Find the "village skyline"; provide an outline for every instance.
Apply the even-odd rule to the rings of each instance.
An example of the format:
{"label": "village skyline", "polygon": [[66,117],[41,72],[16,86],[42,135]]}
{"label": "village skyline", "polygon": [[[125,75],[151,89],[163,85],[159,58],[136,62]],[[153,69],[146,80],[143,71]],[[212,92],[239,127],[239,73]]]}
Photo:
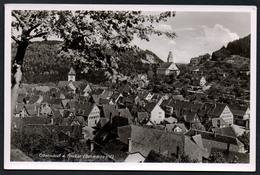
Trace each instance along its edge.
{"label": "village skyline", "polygon": [[[73,9],[66,11],[36,11],[10,10],[13,31],[7,32],[15,43],[8,41],[11,47],[12,73],[11,101],[6,102],[11,105],[10,130],[8,163],[25,162],[77,162],[108,163],[129,162],[142,163],[174,163],[178,166],[184,163],[202,163],[207,166],[223,164],[238,167],[242,164],[249,169],[254,161],[254,134],[255,108],[252,97],[255,74],[255,55],[252,51],[255,33],[252,29],[252,12],[244,10],[204,11],[160,11],[150,11],[146,8],[140,12],[128,10],[122,11],[96,11],[76,11],[72,13]],[[21,37],[16,31],[20,27]],[[144,43],[139,38],[150,41]],[[59,37],[64,39],[56,41]]]}

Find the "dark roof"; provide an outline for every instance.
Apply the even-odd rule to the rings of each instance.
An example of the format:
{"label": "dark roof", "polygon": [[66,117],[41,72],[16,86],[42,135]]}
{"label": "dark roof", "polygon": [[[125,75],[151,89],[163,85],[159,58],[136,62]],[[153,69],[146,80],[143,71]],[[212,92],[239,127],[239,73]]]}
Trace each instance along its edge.
{"label": "dark roof", "polygon": [[82,114],[82,116],[88,117],[91,112],[93,109],[95,104],[81,104],[79,107],[80,111],[84,111]]}
{"label": "dark roof", "polygon": [[117,115],[119,115],[118,109],[117,105],[113,104],[113,105],[106,104],[102,106],[104,115],[104,117],[109,119],[111,115],[112,118]]}
{"label": "dark roof", "polygon": [[153,102],[151,103],[147,103],[145,106],[145,110],[150,113],[155,107],[157,104]]}
{"label": "dark roof", "polygon": [[173,63],[171,62],[164,62],[166,63],[162,63],[159,68],[160,70],[160,68],[165,69],[169,68]]}
{"label": "dark roof", "polygon": [[126,153],[128,150],[128,145],[124,143],[117,139],[114,139],[107,143],[106,144],[101,151],[101,152],[109,158],[116,162],[122,162],[127,158],[128,154]]}
{"label": "dark roof", "polygon": [[193,129],[189,130],[186,134],[185,132],[185,135],[190,136],[195,136],[193,135],[201,134],[201,135],[203,139],[212,140],[220,142],[227,143],[239,146],[242,145],[243,145],[236,137],[226,136],[227,135],[222,135],[215,133],[215,134],[211,132],[202,131],[198,130],[191,130]]}
{"label": "dark roof", "polygon": [[24,98],[27,96],[23,94],[19,94],[17,101],[19,103],[24,103]]}
{"label": "dark roof", "polygon": [[213,104],[209,103],[204,103],[200,109],[199,108],[198,114],[201,118],[202,117],[206,116],[207,113],[208,115],[208,113],[211,108]]}
{"label": "dark roof", "polygon": [[76,73],[74,69],[72,68],[74,67],[71,67],[69,73],[68,71],[68,75],[76,75]]}
{"label": "dark roof", "polygon": [[187,111],[186,113],[185,111],[184,118],[185,122],[190,123],[196,123],[201,121],[199,119],[196,112],[192,111]]}
{"label": "dark roof", "polygon": [[210,110],[209,115],[211,115],[215,117],[219,117],[220,116],[227,105],[225,104],[220,103],[216,103],[214,104],[213,104]]}
{"label": "dark roof", "polygon": [[105,104],[109,104],[110,100],[111,99],[107,99],[101,98],[99,100],[99,104],[101,105]]}
{"label": "dark roof", "polygon": [[32,116],[37,115],[38,111],[39,105],[25,105],[25,108],[28,113],[29,116]]}
{"label": "dark roof", "polygon": [[171,95],[172,99],[177,100],[184,100],[184,99],[183,95],[172,95],[172,97]]}
{"label": "dark roof", "polygon": [[234,137],[237,137],[237,135],[235,131],[232,126],[228,126],[228,127],[219,128],[215,128],[214,131],[215,132],[218,134],[223,135]]}
{"label": "dark roof", "polygon": [[69,101],[68,103],[67,101],[66,107],[70,109],[74,109],[73,108],[77,109],[79,104],[79,102],[77,101]]}
{"label": "dark roof", "polygon": [[149,119],[149,114],[146,112],[138,112],[137,114],[139,121],[141,121],[145,119]]}
{"label": "dark roof", "polygon": [[59,81],[58,83],[58,87],[64,87],[68,86],[70,82],[68,81]]}
{"label": "dark roof", "polygon": [[28,104],[34,104],[39,100],[40,96],[38,95],[32,95],[34,96],[30,97]]}
{"label": "dark roof", "polygon": [[130,138],[132,143],[132,148],[130,152],[132,153],[137,152],[141,153],[144,157],[146,157],[152,149],[159,152],[163,153],[174,152],[176,151],[172,144],[173,143],[184,145],[185,139],[184,140],[185,135],[176,134],[172,132],[165,132],[164,130],[152,129],[147,127],[143,127],[134,125],[128,125],[126,126],[118,127],[118,132],[119,140],[120,140],[125,143],[128,143],[128,138]]}
{"label": "dark roof", "polygon": [[230,109],[233,115],[240,116],[244,116],[248,108],[249,107],[237,105],[228,105],[228,106]]}
{"label": "dark roof", "polygon": [[23,108],[24,108],[24,104],[16,104],[16,107],[14,112],[15,114],[20,113]]}
{"label": "dark roof", "polygon": [[161,162],[175,162],[176,160],[177,159],[172,156],[173,157],[169,158],[163,155],[158,152],[157,152],[152,149],[147,156],[144,161],[145,162],[158,162],[156,163]]}

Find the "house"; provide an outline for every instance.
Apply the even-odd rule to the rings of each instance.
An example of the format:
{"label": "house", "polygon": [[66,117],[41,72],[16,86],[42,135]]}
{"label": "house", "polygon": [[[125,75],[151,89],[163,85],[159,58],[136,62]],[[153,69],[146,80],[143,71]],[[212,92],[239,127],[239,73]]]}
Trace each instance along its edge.
{"label": "house", "polygon": [[93,89],[89,84],[84,88],[83,92],[83,96],[85,96],[85,97],[90,95],[90,94],[93,90]]}
{"label": "house", "polygon": [[205,76],[196,76],[192,78],[191,82],[193,86],[205,86],[206,82],[207,84]]}
{"label": "house", "polygon": [[137,112],[137,118],[135,119],[136,125],[137,123],[141,125],[146,124],[149,120],[149,114],[146,112]]}
{"label": "house", "polygon": [[173,74],[177,76],[180,74],[180,71],[176,64],[174,63],[172,54],[170,51],[167,59],[167,62],[166,63],[162,63],[158,69],[157,67],[157,74],[160,75],[168,75]]}
{"label": "house", "polygon": [[99,121],[100,119],[100,111],[97,105],[95,104],[83,104],[81,105],[80,106],[78,111],[79,115],[78,113],[79,116],[83,116],[85,119],[87,123],[87,126],[91,127],[95,127]]}
{"label": "house", "polygon": [[102,106],[103,111],[102,109],[103,114],[102,112],[102,117],[106,118],[110,120],[114,117],[119,115],[118,106],[115,104],[112,105],[106,104]]}
{"label": "house", "polygon": [[128,145],[128,151],[131,155],[131,153],[139,153],[146,158],[149,154],[151,150],[153,150],[169,158],[173,157],[178,158],[185,155],[189,156],[191,160],[196,159],[201,162],[203,156],[207,156],[205,151],[202,149],[187,136],[181,134],[177,134],[173,132],[166,132],[163,130],[161,130],[145,127],[133,125],[122,126],[117,128],[118,140],[119,140]]}
{"label": "house", "polygon": [[191,58],[190,61],[190,65],[195,66],[199,64],[200,62],[200,58],[198,57],[194,57],[196,58]]}
{"label": "house", "polygon": [[24,106],[25,110],[25,116],[23,117],[25,117],[28,116],[26,117],[39,116],[40,114],[40,105],[26,105]]}
{"label": "house", "polygon": [[114,139],[109,142],[101,149],[101,153],[102,153],[114,162],[123,162],[127,159],[128,155],[127,152],[126,154],[128,148],[127,144],[126,144],[121,141],[117,139]]}
{"label": "house", "polygon": [[193,68],[195,69],[191,70],[191,74],[196,75],[202,75],[203,74],[203,70],[202,72],[199,68]]}
{"label": "house", "polygon": [[168,75],[173,74],[177,76],[180,74],[180,71],[176,64],[172,62],[165,62],[167,63],[162,63],[158,69],[157,67],[157,74],[160,75]]}
{"label": "house", "polygon": [[164,119],[165,122],[169,124],[177,123],[178,120],[176,118],[172,117],[168,117]]}
{"label": "house", "polygon": [[37,95],[33,95],[33,96],[29,98],[29,100],[27,104],[40,104],[42,101],[43,100],[43,96]]}
{"label": "house", "polygon": [[150,121],[156,124],[159,124],[164,121],[165,117],[165,113],[163,109],[158,105],[157,104],[152,102],[153,103],[147,103],[144,108],[146,112],[148,112],[150,116]]}
{"label": "house", "polygon": [[17,103],[15,109],[14,113],[14,117],[24,117],[26,115],[25,112],[24,104],[21,104]]}
{"label": "house", "polygon": [[113,103],[117,103],[120,97],[124,97],[123,96],[121,93],[117,92],[116,92],[112,94],[110,98],[111,100],[112,98]]}
{"label": "house", "polygon": [[213,105],[214,104],[209,103],[205,102],[207,103],[204,103],[200,109],[198,111],[198,116],[200,117],[200,121],[204,124],[210,121],[209,120],[208,114],[211,109]]}
{"label": "house", "polygon": [[245,153],[245,151],[244,144],[239,141],[236,137],[227,136],[225,135],[221,135],[216,133],[203,131],[195,130],[190,130],[184,135],[192,137],[197,136],[198,136],[202,138],[202,142],[203,146],[206,151],[210,152],[212,148],[224,149],[228,151],[232,151],[236,152]]}
{"label": "house", "polygon": [[71,81],[75,82],[76,80],[76,73],[74,69],[72,68],[74,67],[71,67],[69,72],[68,73],[68,82]]}
{"label": "house", "polygon": [[213,118],[221,118],[229,125],[233,125],[234,119],[234,117],[230,109],[227,104],[221,103],[214,103],[211,107],[211,108],[208,113],[208,117],[212,119]]}
{"label": "house", "polygon": [[184,113],[184,117],[183,118],[184,122],[188,129],[192,128],[194,124],[199,123],[200,123],[200,120],[197,114],[197,112],[192,111],[188,111]]}
{"label": "house", "polygon": [[150,92],[145,90],[140,90],[138,93],[138,97],[148,101],[150,101],[153,97],[155,95]]}
{"label": "house", "polygon": [[187,132],[188,131],[186,127],[183,123],[177,123],[175,124],[166,124],[165,129],[165,131],[169,132],[173,132],[183,134]]}
{"label": "house", "polygon": [[247,128],[249,128],[250,112],[250,111],[249,107],[245,106],[243,106],[232,104],[234,105],[228,105],[228,106],[230,109],[234,117],[234,124],[241,126],[243,126]]}
{"label": "house", "polygon": [[136,153],[134,153],[128,154],[127,158],[123,161],[125,162],[129,162],[142,163],[143,163],[145,159],[145,157],[143,155],[138,152]]}

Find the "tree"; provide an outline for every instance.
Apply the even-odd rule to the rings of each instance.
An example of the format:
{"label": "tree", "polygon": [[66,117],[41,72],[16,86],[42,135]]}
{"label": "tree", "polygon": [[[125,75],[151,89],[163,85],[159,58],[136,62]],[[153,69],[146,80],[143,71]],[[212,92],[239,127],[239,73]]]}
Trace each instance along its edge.
{"label": "tree", "polygon": [[176,16],[174,12],[164,12],[158,15],[144,15],[139,11],[42,11],[20,10],[14,10],[12,14],[13,19],[12,26],[13,29],[22,32],[19,36],[12,35],[12,39],[18,44],[16,55],[12,64],[12,101],[11,114],[13,114],[18,96],[17,90],[18,91],[22,76],[22,67],[23,65],[25,52],[32,39],[39,38],[47,39],[49,35],[54,35],[64,40],[61,55],[65,58],[72,58],[76,61],[80,61],[85,67],[84,71],[86,72],[90,70],[102,69],[106,70],[105,75],[114,81],[123,76],[118,70],[118,66],[116,62],[118,58],[110,55],[109,51],[112,51],[118,54],[129,49],[139,49],[135,46],[130,46],[130,42],[134,39],[135,36],[143,40],[149,41],[149,35],[165,35],[168,37],[173,38],[177,35],[173,32],[168,32],[156,30],[152,24],[167,20],[167,18]]}
{"label": "tree", "polygon": [[247,149],[248,154],[250,151],[250,132],[245,132],[240,136],[238,138],[244,145],[246,151]]}

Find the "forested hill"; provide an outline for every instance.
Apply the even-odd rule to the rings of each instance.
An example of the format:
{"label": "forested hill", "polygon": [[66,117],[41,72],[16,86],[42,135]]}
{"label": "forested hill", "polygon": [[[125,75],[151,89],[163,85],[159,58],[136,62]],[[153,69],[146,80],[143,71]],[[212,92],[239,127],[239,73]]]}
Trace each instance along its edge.
{"label": "forested hill", "polygon": [[241,55],[239,56],[250,58],[250,39],[251,35],[249,35],[245,37],[228,43],[227,47],[224,47],[224,46],[220,49],[212,53],[212,60],[215,61],[219,61],[223,60],[227,57],[231,56],[232,55]]}
{"label": "forested hill", "polygon": [[[73,60],[73,58],[62,58],[59,54],[61,46],[61,42],[57,41],[43,41],[41,42],[35,42],[29,45],[26,52],[24,64],[24,70],[23,83],[38,83],[57,82],[63,80],[67,81],[67,74],[71,66],[75,68],[77,75],[77,80],[86,80],[95,83],[106,81],[102,71],[98,71],[88,72],[88,74],[82,74],[82,65],[78,62]],[[130,76],[134,76],[138,74],[146,73],[154,67],[154,65],[159,64],[163,61],[152,52],[148,50],[144,50],[138,49],[138,51],[129,50],[125,53],[121,53],[118,60],[119,70],[124,74]],[[12,43],[12,58],[14,58],[16,51],[16,45]]]}

